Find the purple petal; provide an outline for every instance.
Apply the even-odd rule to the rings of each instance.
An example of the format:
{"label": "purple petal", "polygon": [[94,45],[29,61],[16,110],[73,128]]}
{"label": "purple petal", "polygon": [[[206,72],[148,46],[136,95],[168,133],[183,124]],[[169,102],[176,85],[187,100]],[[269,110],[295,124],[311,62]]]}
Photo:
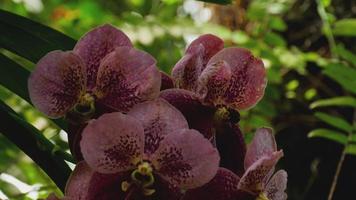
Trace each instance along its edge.
{"label": "purple petal", "polygon": [[80,56],[84,60],[86,67],[88,77],[87,81],[87,85],[89,89],[93,89],[95,85],[96,81],[97,72],[101,61],[105,56],[111,52],[117,47],[123,46],[132,47],[130,40],[123,32],[110,25],[106,24],[107,25],[100,26],[92,30],[87,33],[79,40],[74,48],[74,52]]}
{"label": "purple petal", "polygon": [[31,74],[28,81],[28,87],[31,100],[35,107],[48,116],[52,118],[58,118],[63,116],[77,103],[80,96],[85,90],[85,71],[83,62],[78,56],[71,52],[53,51],[43,57],[37,64],[35,69]]}
{"label": "purple petal", "polygon": [[244,172],[244,164],[243,166],[246,150],[246,146],[244,140],[244,138],[238,125],[236,125],[230,122],[225,122],[221,127],[217,128],[216,137],[216,145],[221,157],[220,166],[228,169],[241,177]]}
{"label": "purple petal", "polygon": [[86,200],[87,198],[88,189],[90,184],[90,181],[92,177],[95,172],[83,161],[80,161],[76,166],[74,170],[68,180],[65,190],[65,196],[69,198],[72,198],[78,200]]}
{"label": "purple petal", "polygon": [[277,151],[277,147],[275,139],[272,132],[272,129],[268,128],[258,128],[256,132],[254,137],[253,140],[249,146],[248,146],[244,163],[245,169],[246,169],[259,159],[264,156],[268,156],[272,154],[273,152]]}
{"label": "purple petal", "polygon": [[279,171],[275,173],[275,174],[268,183],[266,187],[265,192],[267,193],[267,197],[271,200],[285,200],[287,199],[287,195],[285,192],[287,185],[287,172],[283,170],[279,170]]}
{"label": "purple petal", "polygon": [[211,104],[215,106],[224,105],[224,95],[229,86],[232,75],[231,71],[231,67],[224,61],[215,63],[206,67],[201,74],[198,80],[198,84],[196,93],[202,98],[203,98],[205,103]]}
{"label": "purple petal", "polygon": [[161,92],[160,97],[164,99],[179,110],[184,115],[188,122],[190,128],[197,130],[205,136],[206,138],[211,139],[215,133],[213,125],[213,121],[215,109],[204,105],[203,106],[196,94],[187,90],[179,89],[169,89]]}
{"label": "purple petal", "polygon": [[203,60],[203,64],[206,65],[210,58],[216,54],[218,52],[223,49],[224,45],[224,41],[218,37],[214,35],[210,34],[207,34],[203,35],[194,40],[189,46],[186,51],[186,55],[187,54],[197,51],[195,50],[200,48],[200,46],[204,47],[204,53]]}
{"label": "purple petal", "polygon": [[172,76],[174,80],[175,87],[184,89],[192,91],[195,91],[197,87],[197,81],[200,74],[204,68],[205,67],[203,63],[203,56],[204,50],[202,46],[201,45],[201,49],[197,48],[195,51],[188,54],[182,57],[176,64],[172,70]]}
{"label": "purple petal", "polygon": [[231,67],[232,77],[228,88],[224,96],[226,106],[239,110],[249,108],[255,105],[263,96],[267,81],[266,80],[266,72],[262,61],[252,55],[250,51],[242,48],[225,48],[212,57],[207,65],[212,65],[224,61]]}
{"label": "purple petal", "polygon": [[81,149],[84,159],[88,164],[92,168],[96,171],[102,173],[116,173],[126,171],[135,167],[136,165],[142,158],[144,146],[144,136],[142,127],[138,121],[130,116],[117,112],[115,113],[105,114],[96,120],[90,121],[82,133],[82,138],[80,142]]}
{"label": "purple petal", "polygon": [[182,114],[178,110],[163,99],[158,99],[154,101],[148,101],[137,105],[132,108],[128,114],[130,116],[134,118],[140,122],[144,129],[145,145],[145,153],[149,155],[156,151],[159,146],[160,142],[169,134],[179,133],[181,130],[189,128],[187,122]]}
{"label": "purple petal", "polygon": [[178,134],[170,134],[166,136],[155,153],[153,155],[151,160],[159,175],[170,183],[174,184],[183,189],[190,189],[199,187],[208,182],[214,177],[218,169],[219,161],[219,156],[217,151],[208,140],[203,137],[200,133],[194,130],[189,130],[187,129]]}
{"label": "purple petal", "polygon": [[268,180],[268,175],[269,175],[271,171],[273,171],[275,166],[279,159],[283,156],[283,151],[273,152],[270,156],[265,156],[261,158],[248,168],[245,173],[242,177],[238,185],[239,189],[249,192],[252,194],[256,194],[256,195],[263,191],[265,189],[266,183]]}
{"label": "purple petal", "polygon": [[161,89],[160,89],[161,91],[164,90],[172,88],[174,88],[174,83],[172,77],[163,72],[161,72]]}
{"label": "purple petal", "polygon": [[136,104],[148,100],[152,100],[158,97],[160,89],[161,79],[160,73],[156,66],[156,61],[152,56],[144,52],[128,47],[118,47],[111,53],[104,58],[99,68],[96,86],[95,93],[101,103],[116,110],[126,112]]}
{"label": "purple petal", "polygon": [[57,197],[54,193],[52,193],[45,199],[48,200],[61,200],[61,199]]}
{"label": "purple petal", "polygon": [[188,190],[183,199],[184,200],[236,200],[236,198],[238,191],[237,185],[238,185],[240,178],[232,172],[228,170],[220,167],[217,173],[213,179],[209,182],[201,187],[190,190]]}

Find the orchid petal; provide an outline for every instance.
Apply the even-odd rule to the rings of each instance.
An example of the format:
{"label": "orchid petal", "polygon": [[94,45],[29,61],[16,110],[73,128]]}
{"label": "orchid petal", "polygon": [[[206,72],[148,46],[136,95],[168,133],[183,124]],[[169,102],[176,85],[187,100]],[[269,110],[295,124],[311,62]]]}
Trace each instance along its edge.
{"label": "orchid petal", "polygon": [[69,198],[72,198],[78,200],[86,200],[87,198],[88,189],[90,184],[90,181],[92,177],[95,172],[89,167],[85,161],[82,161],[77,164],[68,180],[65,190],[65,196]]}
{"label": "orchid petal", "polygon": [[197,87],[197,81],[200,74],[204,68],[203,59],[203,52],[204,50],[202,45],[200,49],[197,48],[194,52],[192,52],[182,57],[176,64],[172,70],[172,76],[174,80],[175,87],[184,89],[192,91],[195,91]]}
{"label": "orchid petal", "polygon": [[161,72],[161,89],[160,89],[161,91],[164,90],[172,88],[174,88],[174,83],[172,77],[167,74],[163,72]]}
{"label": "orchid petal", "polygon": [[110,25],[106,24],[107,25],[100,26],[92,30],[87,33],[79,40],[74,48],[74,52],[78,55],[83,59],[85,63],[87,68],[86,67],[88,77],[87,82],[88,89],[93,89],[95,85],[96,81],[97,72],[101,61],[105,56],[111,52],[117,47],[123,46],[132,47],[130,40],[123,32]]}
{"label": "orchid petal", "polygon": [[152,156],[151,160],[159,175],[170,183],[174,184],[183,189],[189,189],[198,187],[210,181],[215,175],[218,169],[219,161],[219,155],[217,151],[208,140],[203,137],[200,133],[194,130],[187,129],[178,134],[170,134],[166,136],[155,153]]}
{"label": "orchid petal", "polygon": [[221,157],[220,166],[228,169],[241,177],[244,172],[244,164],[243,166],[246,150],[244,138],[240,129],[239,126],[234,124],[230,122],[225,122],[221,127],[217,128],[216,133],[216,145]]}
{"label": "orchid petal", "polygon": [[85,71],[83,62],[78,56],[71,52],[53,51],[43,57],[37,64],[35,69],[31,74],[28,81],[28,87],[31,100],[35,107],[48,116],[52,118],[58,118],[64,116],[78,101],[81,95],[85,90]]}
{"label": "orchid petal", "polygon": [[266,156],[270,155],[274,152],[277,151],[277,145],[271,129],[269,128],[258,128],[256,132],[254,137],[250,145],[248,146],[246,154],[244,163],[245,169],[246,169],[259,159],[264,156]]}
{"label": "orchid petal", "polygon": [[145,153],[149,155],[156,151],[159,146],[161,141],[169,134],[179,133],[183,129],[189,128],[187,122],[182,114],[178,110],[163,99],[159,99],[154,101],[148,101],[137,105],[132,108],[128,114],[130,116],[138,120],[144,129],[145,141]]}
{"label": "orchid petal", "polygon": [[219,168],[216,175],[215,176],[211,181],[201,187],[190,190],[188,190],[183,199],[184,200],[195,200],[199,199],[210,200],[235,200],[238,192],[238,190],[237,186],[239,182],[240,178],[232,172],[224,168]]}
{"label": "orchid petal", "polygon": [[218,37],[214,35],[210,34],[205,34],[200,36],[192,42],[189,46],[186,51],[186,54],[189,54],[196,51],[196,49],[202,48],[199,46],[203,46],[204,48],[203,65],[206,65],[210,58],[216,54],[218,52],[223,49],[224,45],[224,41]]}
{"label": "orchid petal", "polygon": [[95,93],[99,100],[98,101],[103,104],[119,111],[126,112],[136,104],[148,100],[152,100],[158,97],[160,89],[161,79],[160,73],[156,66],[156,62],[154,58],[147,53],[128,47],[118,47],[111,53],[106,56],[102,61],[98,71]]}
{"label": "orchid petal", "polygon": [[141,161],[144,147],[144,139],[143,128],[136,119],[118,112],[115,113],[105,114],[95,120],[90,121],[82,133],[82,138],[80,144],[84,160],[88,163],[88,165],[96,171],[102,173],[116,173],[126,171],[134,168],[139,161]]}
{"label": "orchid petal", "polygon": [[247,169],[245,173],[242,177],[238,185],[239,189],[249,192],[252,194],[258,194],[263,191],[265,187],[268,180],[268,176],[271,171],[273,171],[275,166],[279,159],[283,156],[283,151],[273,152],[270,156],[265,156],[261,158],[258,160]]}
{"label": "orchid petal", "polygon": [[196,93],[202,98],[203,98],[205,103],[212,104],[216,106],[220,105],[224,105],[224,98],[223,98],[225,93],[228,88],[232,76],[231,67],[224,61],[219,62],[211,64],[204,69],[199,77],[197,89]]}
{"label": "orchid petal", "polygon": [[229,87],[227,89],[224,96],[226,106],[239,110],[249,108],[253,106],[262,98],[266,84],[266,72],[262,61],[252,55],[250,51],[242,48],[234,48],[232,47],[223,49],[212,57],[207,65],[212,65],[223,61],[227,63],[231,68],[232,75]]}
{"label": "orchid petal", "polygon": [[213,125],[213,121],[215,110],[216,109],[203,105],[199,99],[196,94],[190,91],[181,89],[169,89],[160,92],[160,97],[164,99],[179,110],[185,117],[188,122],[190,128],[197,130],[204,135],[207,139],[211,139],[215,133]]}
{"label": "orchid petal", "polygon": [[287,195],[285,192],[287,185],[287,175],[286,171],[282,170],[277,171],[275,174],[268,183],[266,187],[265,192],[267,193],[267,197],[271,200],[285,200],[287,199]]}

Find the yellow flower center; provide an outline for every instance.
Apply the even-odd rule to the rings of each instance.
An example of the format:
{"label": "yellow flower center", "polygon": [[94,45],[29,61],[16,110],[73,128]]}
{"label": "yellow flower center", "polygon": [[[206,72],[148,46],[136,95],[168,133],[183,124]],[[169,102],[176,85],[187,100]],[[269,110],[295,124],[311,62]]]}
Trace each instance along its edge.
{"label": "yellow flower center", "polygon": [[258,200],[269,200],[269,199],[264,192],[261,192],[257,198],[255,199]]}
{"label": "yellow flower center", "polygon": [[149,187],[153,185],[154,181],[155,181],[153,173],[153,169],[150,164],[151,163],[145,162],[143,162],[138,165],[136,170],[134,170],[131,174],[131,182],[125,181],[121,183],[121,189],[125,192],[126,192],[135,184],[136,188],[140,188],[142,192],[145,196],[149,196],[155,193],[155,189],[150,189]]}

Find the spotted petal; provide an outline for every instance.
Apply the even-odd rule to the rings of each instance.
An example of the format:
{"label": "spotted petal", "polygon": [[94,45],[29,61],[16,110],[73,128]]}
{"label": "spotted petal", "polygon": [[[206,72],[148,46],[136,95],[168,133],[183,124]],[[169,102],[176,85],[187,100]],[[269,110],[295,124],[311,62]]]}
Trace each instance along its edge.
{"label": "spotted petal", "polygon": [[268,183],[266,187],[265,191],[267,194],[268,199],[273,200],[285,200],[287,199],[287,195],[285,192],[287,185],[287,175],[286,171],[282,170],[277,171],[275,174]]}
{"label": "spotted petal", "polygon": [[197,81],[200,74],[204,68],[203,59],[204,47],[200,45],[200,48],[198,48],[182,57],[176,64],[172,70],[172,76],[174,80],[175,87],[184,89],[192,91],[195,91],[197,87]]}
{"label": "spotted petal", "polygon": [[219,156],[217,151],[208,140],[203,137],[200,133],[194,130],[187,129],[178,134],[170,134],[166,136],[155,153],[153,155],[151,160],[159,175],[170,183],[184,189],[192,189],[203,185],[211,180],[215,175],[218,169],[219,161]]}
{"label": "spotted petal", "polygon": [[145,141],[145,153],[149,155],[156,151],[159,146],[160,142],[169,134],[179,133],[183,129],[188,129],[188,124],[183,115],[178,110],[163,99],[159,99],[154,101],[148,101],[137,105],[133,107],[128,114],[129,115],[138,120],[144,129]]}
{"label": "spotted petal", "polygon": [[95,85],[96,81],[97,72],[101,61],[106,55],[113,51],[117,47],[124,46],[133,47],[128,37],[121,31],[110,25],[106,24],[107,25],[100,26],[90,31],[83,36],[78,42],[74,48],[74,52],[82,58],[86,64],[86,68],[88,77],[87,82],[88,89],[93,89]]}
{"label": "spotted petal", "polygon": [[229,86],[226,91],[224,97],[225,101],[225,105],[238,110],[250,108],[258,102],[262,98],[266,84],[266,74],[264,66],[262,61],[252,55],[250,51],[242,48],[234,48],[226,48],[222,50],[213,56],[210,60],[207,65],[212,65],[223,61],[227,63],[231,68],[232,75],[231,80]]}
{"label": "spotted petal", "polygon": [[147,53],[128,47],[119,47],[103,59],[99,68],[96,85],[95,94],[99,98],[99,102],[118,111],[126,112],[136,104],[148,100],[152,100],[158,97],[160,89],[161,79],[161,74],[157,68],[155,59]]}
{"label": "spotted petal", "polygon": [[256,131],[254,138],[253,139],[253,140],[249,146],[248,146],[244,163],[245,169],[246,169],[263,156],[270,155],[274,152],[277,151],[277,147],[275,139],[272,132],[272,129],[268,128],[261,128]]}
{"label": "spotted petal", "polygon": [[183,199],[184,200],[220,200],[235,200],[238,192],[238,188],[237,188],[240,178],[232,172],[224,168],[219,168],[218,172],[217,173],[213,179],[209,182],[201,187],[190,190],[188,190]]}
{"label": "spotted petal", "polygon": [[85,90],[85,71],[83,62],[78,56],[71,52],[53,51],[43,57],[37,64],[35,69],[31,74],[28,81],[28,87],[31,100],[35,107],[48,116],[52,118],[58,118],[63,116],[77,103],[80,96]]}
{"label": "spotted petal", "polygon": [[270,172],[273,171],[275,166],[279,159],[283,156],[283,151],[273,152],[270,156],[265,156],[261,158],[248,168],[245,173],[242,177],[238,185],[239,189],[249,192],[252,194],[258,194],[263,191],[266,186],[266,184],[268,180]]}
{"label": "spotted petal", "polygon": [[116,112],[116,113],[105,114],[96,120],[91,120],[82,133],[82,138],[80,144],[83,157],[90,167],[101,173],[116,173],[126,171],[135,167],[137,163],[141,160],[143,154],[144,140],[143,128],[136,119],[124,114]]}
{"label": "spotted petal", "polygon": [[204,47],[203,58],[203,65],[206,65],[210,58],[216,54],[218,52],[223,49],[224,45],[224,41],[218,37],[214,35],[210,34],[205,34],[200,36],[192,42],[189,46],[186,51],[186,55],[187,54],[197,51],[195,50],[200,48],[200,46]]}
{"label": "spotted petal", "polygon": [[211,104],[215,106],[224,105],[224,98],[223,98],[225,93],[228,88],[232,75],[231,68],[227,62],[223,61],[211,64],[206,67],[201,74],[198,79],[197,91],[195,92],[202,98],[203,98],[205,103]]}

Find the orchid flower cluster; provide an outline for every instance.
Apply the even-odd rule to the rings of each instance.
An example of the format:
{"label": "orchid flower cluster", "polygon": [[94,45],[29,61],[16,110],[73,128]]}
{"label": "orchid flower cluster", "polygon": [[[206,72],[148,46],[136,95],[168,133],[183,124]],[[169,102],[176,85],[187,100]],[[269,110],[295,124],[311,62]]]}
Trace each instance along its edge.
{"label": "orchid flower cluster", "polygon": [[[37,64],[28,81],[30,96],[34,106],[49,117],[54,118],[64,117],[69,123],[68,137],[71,151],[78,162],[68,181],[63,200],[139,200],[144,199],[167,200],[287,200],[285,191],[287,183],[287,174],[283,169],[274,173],[277,162],[283,156],[283,152],[278,150],[271,128],[261,128],[257,130],[252,142],[247,148],[238,124],[240,119],[239,110],[251,108],[262,98],[266,84],[266,74],[262,61],[254,56],[247,49],[232,47],[224,49],[224,42],[219,38],[210,34],[202,35],[191,43],[183,56],[174,67],[171,76],[159,71],[156,65],[156,61],[150,54],[134,48],[130,40],[124,33],[110,25],[103,25],[92,30],[82,37],[71,51],[53,51],[44,56]],[[50,195],[48,199],[57,200],[56,195]]]}

